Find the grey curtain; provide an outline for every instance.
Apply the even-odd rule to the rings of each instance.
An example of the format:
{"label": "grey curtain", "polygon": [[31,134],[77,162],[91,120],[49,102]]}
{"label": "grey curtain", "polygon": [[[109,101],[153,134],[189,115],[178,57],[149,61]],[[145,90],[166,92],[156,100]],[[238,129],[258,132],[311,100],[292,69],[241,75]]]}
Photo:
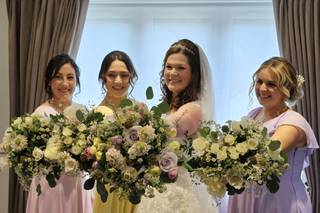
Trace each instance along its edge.
{"label": "grey curtain", "polygon": [[[45,98],[44,84],[45,68],[48,61],[53,56],[60,53],[68,53],[75,58],[78,50],[85,19],[88,7],[89,0],[6,0],[9,23],[9,62],[10,96],[10,118],[19,116],[24,113],[33,111]],[[26,204],[26,196],[17,180],[17,176],[10,170],[9,181],[9,202],[8,213],[24,213]]]}
{"label": "grey curtain", "polygon": [[[305,94],[304,98],[297,105],[297,111],[301,113],[308,121],[313,129],[319,143],[320,129],[320,31],[320,0],[273,0],[274,11],[280,50],[281,55],[288,59],[296,68],[298,72],[304,76],[305,80],[304,90]],[[313,208],[313,212],[317,213],[320,212],[320,151],[316,150],[310,159],[310,167],[306,170]]]}

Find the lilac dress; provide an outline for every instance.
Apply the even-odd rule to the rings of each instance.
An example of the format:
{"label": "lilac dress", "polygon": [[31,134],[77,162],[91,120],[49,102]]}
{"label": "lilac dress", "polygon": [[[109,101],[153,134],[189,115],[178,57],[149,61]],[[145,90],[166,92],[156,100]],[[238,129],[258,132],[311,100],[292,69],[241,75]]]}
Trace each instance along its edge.
{"label": "lilac dress", "polygon": [[[229,200],[228,209],[228,213],[257,213],[255,212],[264,213],[283,213],[287,212],[294,213],[307,213],[312,212],[309,195],[301,179],[301,173],[305,166],[307,166],[308,157],[313,151],[315,149],[319,147],[314,134],[308,122],[298,113],[292,110],[288,110],[277,117],[276,117],[264,123],[264,125],[268,130],[269,136],[273,135],[277,127],[281,125],[290,125],[298,127],[304,131],[307,138],[307,142],[306,146],[299,148],[295,148],[287,152],[289,167],[288,169],[280,179],[280,186],[279,191],[273,194],[269,192],[266,186],[254,187],[247,188],[242,194],[230,196]],[[261,107],[251,111],[248,116],[252,118],[256,118],[262,108]],[[259,187],[261,191],[259,195],[256,192]]]}
{"label": "lilac dress", "polygon": [[[37,177],[33,178],[30,188],[28,196],[27,204],[26,213],[92,213],[92,203],[91,192],[83,189],[83,185],[84,179],[79,176],[74,177],[74,176],[61,175],[60,179],[57,182],[56,186],[52,188],[49,186],[44,176]],[[44,115],[57,114],[59,113],[48,104],[44,103],[35,110],[35,113]],[[41,194],[38,196],[36,189],[38,182],[41,186]]]}

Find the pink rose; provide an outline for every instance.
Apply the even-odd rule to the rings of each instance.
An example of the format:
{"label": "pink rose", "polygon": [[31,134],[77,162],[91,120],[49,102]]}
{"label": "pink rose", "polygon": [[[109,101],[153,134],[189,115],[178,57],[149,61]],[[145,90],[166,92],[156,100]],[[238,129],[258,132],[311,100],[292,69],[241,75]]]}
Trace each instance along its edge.
{"label": "pink rose", "polygon": [[160,155],[159,164],[160,167],[162,171],[166,172],[170,172],[172,170],[177,169],[178,158],[176,154],[173,152],[165,152]]}
{"label": "pink rose", "polygon": [[178,174],[178,168],[176,168],[174,169],[170,171],[169,170],[168,176],[170,180],[175,180],[177,178]]}

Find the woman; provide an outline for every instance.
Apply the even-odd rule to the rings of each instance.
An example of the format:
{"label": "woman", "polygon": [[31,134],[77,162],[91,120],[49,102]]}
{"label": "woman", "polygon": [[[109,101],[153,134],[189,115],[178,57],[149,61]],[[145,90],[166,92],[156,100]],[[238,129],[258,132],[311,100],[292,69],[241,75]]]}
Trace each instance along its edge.
{"label": "woman", "polygon": [[[174,123],[177,128],[177,133],[178,137],[192,136],[197,131],[202,119],[208,120],[212,119],[212,110],[213,106],[211,100],[212,96],[211,91],[211,85],[210,70],[207,59],[201,48],[188,39],[183,39],[176,42],[170,47],[165,56],[163,63],[163,68],[161,72],[161,85],[164,98],[170,105],[170,111],[165,119],[170,123]],[[167,190],[163,193],[156,192],[154,198],[143,198],[137,209],[137,213],[148,213],[146,212],[160,213],[164,212],[169,213],[182,212],[186,213],[201,212],[209,212],[213,213],[217,211],[210,196],[203,185],[197,185],[193,184],[188,172],[181,166],[178,173],[178,178],[176,182],[167,185]]]}
{"label": "woman", "polygon": [[[89,193],[83,189],[82,182],[82,178],[78,176],[77,177],[62,175],[54,188],[50,188],[44,176],[33,178],[28,197],[26,213],[55,213],[59,212],[63,213],[72,212],[83,212],[88,213],[92,212],[92,207]],[[61,54],[55,56],[50,60],[46,69],[45,82],[45,89],[49,99],[39,106],[34,113],[41,114],[47,116],[61,113],[67,107],[71,105],[77,105],[71,101],[75,90],[76,86],[80,87],[80,83],[79,79],[80,75],[79,68],[71,57],[66,54]],[[38,183],[40,183],[41,189],[41,193],[39,196],[36,190]]]}
{"label": "woman", "polygon": [[[289,108],[287,104],[293,104],[302,97],[302,86],[303,80],[302,76],[296,74],[294,67],[285,58],[273,57],[263,63],[253,76],[253,81],[251,91],[255,89],[256,96],[259,102],[262,106],[251,111],[248,116],[254,119],[262,121],[272,139],[280,140],[282,150],[286,152],[288,159],[289,167],[280,179],[280,186],[279,191],[273,194],[269,192],[265,186],[253,186],[245,190],[242,194],[229,197],[228,212],[233,213],[267,212],[278,213],[287,212],[296,213],[300,212],[307,213],[312,212],[310,198],[301,179],[301,173],[304,168],[304,163],[315,148],[319,148],[314,134],[308,122],[298,113]],[[256,194],[259,190],[259,195]]]}
{"label": "woman", "polygon": [[[137,80],[137,75],[132,62],[127,54],[121,51],[113,51],[104,57],[99,74],[99,81],[102,82],[102,88],[106,91],[106,95],[104,99],[100,104],[100,106],[107,106],[113,109],[117,108],[123,99],[127,98],[129,86],[133,89],[135,81]],[[110,193],[106,202],[105,203],[101,201],[100,197],[96,192],[94,203],[93,213],[105,213],[109,212],[116,213],[130,213],[134,212],[135,205],[131,204],[128,199],[122,198],[120,199],[116,193]]]}

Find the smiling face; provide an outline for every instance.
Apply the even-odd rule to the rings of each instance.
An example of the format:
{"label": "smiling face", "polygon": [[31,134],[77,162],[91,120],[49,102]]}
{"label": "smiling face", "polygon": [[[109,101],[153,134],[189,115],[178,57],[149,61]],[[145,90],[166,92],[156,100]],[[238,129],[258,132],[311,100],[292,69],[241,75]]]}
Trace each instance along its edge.
{"label": "smiling face", "polygon": [[76,75],[75,69],[68,63],[69,64],[64,64],[56,73],[52,78],[49,85],[50,85],[51,90],[52,94],[52,98],[57,101],[60,102],[70,101],[71,100],[77,84]]}
{"label": "smiling face", "polygon": [[280,89],[278,85],[277,79],[275,74],[269,71],[268,68],[266,68],[259,71],[256,76],[255,89],[256,96],[260,104],[266,108],[278,108],[279,106],[283,106],[285,103],[285,99],[286,97]]}
{"label": "smiling face", "polygon": [[176,96],[187,88],[191,81],[191,75],[192,77],[191,69],[187,57],[182,53],[174,53],[168,57],[166,63],[165,62],[164,77],[165,83],[169,90],[172,92],[173,96]]}
{"label": "smiling face", "polygon": [[114,60],[111,64],[109,68],[104,74],[104,80],[106,87],[108,95],[113,96],[111,97],[121,98],[127,95],[127,92],[129,87],[130,73],[125,63],[119,60]]}

